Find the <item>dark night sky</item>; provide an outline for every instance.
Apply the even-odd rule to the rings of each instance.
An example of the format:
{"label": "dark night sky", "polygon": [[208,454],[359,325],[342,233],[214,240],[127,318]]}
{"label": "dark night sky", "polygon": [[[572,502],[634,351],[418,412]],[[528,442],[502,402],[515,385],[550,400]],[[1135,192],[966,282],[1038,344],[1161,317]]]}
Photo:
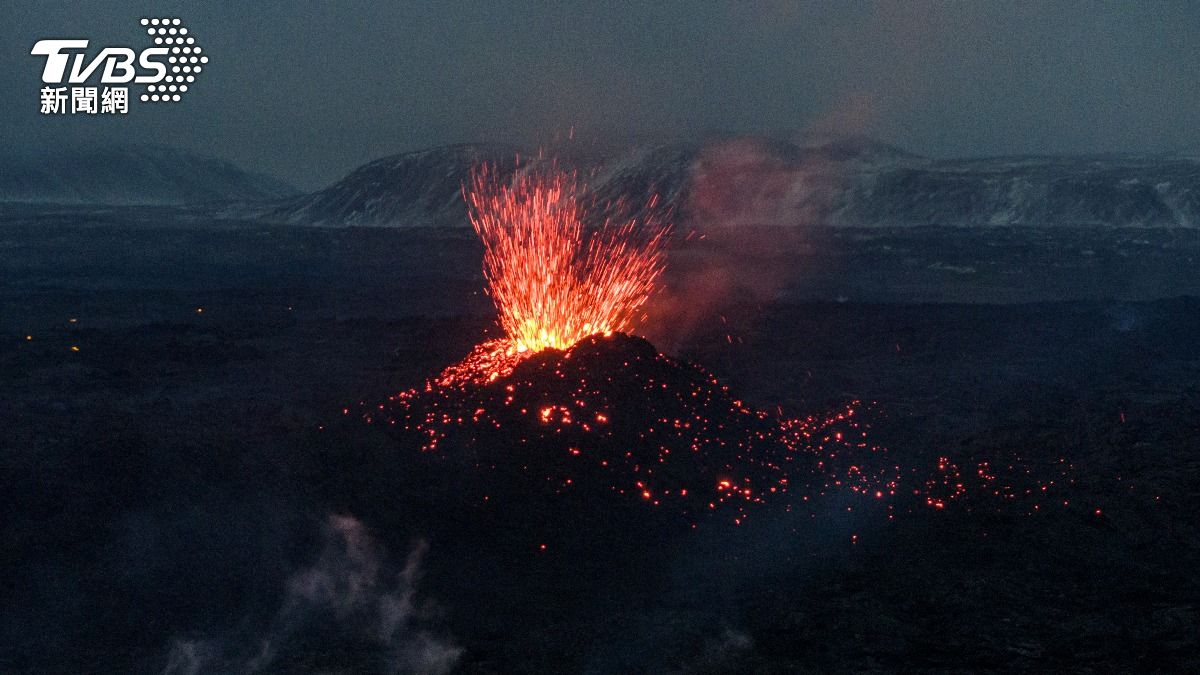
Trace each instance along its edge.
{"label": "dark night sky", "polygon": [[[1200,150],[1200,2],[1050,3],[850,3],[596,2],[277,2],[183,1],[167,4],[96,1],[78,3],[7,0],[0,19],[2,141],[8,152],[45,151],[74,144],[147,142],[171,144],[225,157],[308,188],[321,186],[368,159],[437,144],[478,140],[545,142],[575,126],[579,138],[611,141],[730,132],[789,134],[804,132],[862,133],[934,156],[1052,152]],[[144,15],[181,16],[213,59],[187,99],[171,107],[133,103],[128,118],[45,118],[37,112],[42,60],[27,53],[37,38],[88,37],[95,45],[147,45],[137,19]]]}

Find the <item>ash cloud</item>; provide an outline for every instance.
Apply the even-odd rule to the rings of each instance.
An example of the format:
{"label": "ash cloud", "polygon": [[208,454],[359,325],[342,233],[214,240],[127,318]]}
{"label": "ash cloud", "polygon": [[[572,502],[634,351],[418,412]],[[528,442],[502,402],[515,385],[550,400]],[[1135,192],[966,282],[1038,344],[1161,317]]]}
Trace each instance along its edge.
{"label": "ash cloud", "polygon": [[162,675],[203,675],[211,673],[237,673],[242,675],[298,668],[349,668],[352,672],[437,674],[448,672],[458,662],[463,650],[433,628],[437,618],[436,607],[418,596],[417,590],[428,545],[423,539],[415,542],[397,571],[360,521],[350,516],[329,515],[324,526],[322,552],[313,564],[294,573],[288,580],[281,606],[268,627],[257,632],[233,629],[225,637],[176,637],[169,646]]}

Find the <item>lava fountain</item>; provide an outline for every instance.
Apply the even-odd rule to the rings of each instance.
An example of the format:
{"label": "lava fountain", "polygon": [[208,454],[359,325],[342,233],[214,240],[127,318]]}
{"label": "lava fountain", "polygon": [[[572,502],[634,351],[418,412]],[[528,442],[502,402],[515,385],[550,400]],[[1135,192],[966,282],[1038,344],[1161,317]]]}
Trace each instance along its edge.
{"label": "lava fountain", "polygon": [[506,180],[493,168],[483,165],[474,170],[463,192],[472,226],[485,246],[483,266],[488,292],[496,306],[505,337],[482,344],[461,366],[451,368],[441,379],[452,381],[463,378],[494,380],[526,356],[548,348],[566,349],[588,335],[627,332],[639,318],[637,314],[649,297],[665,267],[665,246],[671,225],[655,216],[656,196],[639,212],[650,215],[620,215],[632,212],[623,201],[599,204],[587,196],[587,187],[577,174],[554,166],[529,168]]}
{"label": "lava fountain", "polygon": [[487,164],[475,169],[461,191],[474,229],[484,244],[483,271],[504,335],[476,346],[469,355],[420,387],[402,391],[375,405],[360,403],[363,420],[392,429],[433,459],[456,457],[493,478],[479,481],[478,493],[463,493],[466,504],[524,504],[528,493],[583,496],[587,499],[620,495],[685,516],[694,527],[704,514],[729,511],[738,525],[759,505],[782,502],[783,511],[802,508],[813,514],[824,496],[855,497],[892,518],[897,507],[945,509],[951,502],[970,506],[976,494],[1032,504],[1028,512],[1038,512],[1051,490],[1071,480],[1065,459],[1045,481],[1020,458],[997,453],[972,472],[939,455],[936,472],[899,466],[870,436],[874,405],[858,401],[798,419],[751,408],[704,368],[660,354],[649,342],[629,335],[664,270],[669,223],[659,219],[656,197],[639,210],[620,200],[599,204],[576,173],[539,163],[506,178]]}

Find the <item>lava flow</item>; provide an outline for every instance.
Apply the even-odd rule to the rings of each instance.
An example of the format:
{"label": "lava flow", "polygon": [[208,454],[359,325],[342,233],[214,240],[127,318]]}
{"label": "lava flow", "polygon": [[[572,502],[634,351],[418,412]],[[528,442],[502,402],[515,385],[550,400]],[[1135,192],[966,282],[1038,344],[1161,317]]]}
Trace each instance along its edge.
{"label": "lava flow", "polygon": [[[936,473],[902,469],[869,437],[870,407],[856,401],[824,414],[792,419],[752,409],[702,368],[660,354],[648,341],[627,335],[664,269],[664,248],[669,226],[652,218],[595,218],[592,208],[611,214],[623,209],[587,203],[585,188],[573,173],[534,168],[505,181],[486,167],[475,172],[464,192],[472,224],[485,245],[484,272],[505,336],[479,345],[466,359],[445,369],[422,388],[404,391],[362,411],[366,422],[385,425],[418,444],[424,453],[470,463],[482,474],[500,474],[463,499],[487,501],[506,491],[545,491],[586,497],[616,495],[680,513],[694,524],[702,514],[729,513],[739,525],[760,503],[781,503],[787,511],[833,493],[864,499],[892,515],[900,500],[939,509],[965,500],[969,479],[943,458]],[[978,469],[978,489],[1006,496],[1021,494],[1044,500],[1047,486],[1008,484],[997,468],[1015,476],[1022,467],[999,459]]]}

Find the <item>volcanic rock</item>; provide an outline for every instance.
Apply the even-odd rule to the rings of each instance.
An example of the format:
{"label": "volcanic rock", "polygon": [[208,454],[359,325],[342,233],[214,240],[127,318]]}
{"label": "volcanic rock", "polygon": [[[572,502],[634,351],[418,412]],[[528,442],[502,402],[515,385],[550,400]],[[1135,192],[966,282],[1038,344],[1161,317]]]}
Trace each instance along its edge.
{"label": "volcanic rock", "polygon": [[419,443],[429,457],[479,471],[482,477],[470,499],[519,498],[530,493],[628,500],[675,512],[693,521],[706,513],[729,513],[739,522],[754,506],[773,501],[786,505],[801,494],[818,495],[835,482],[857,490],[880,480],[863,472],[838,478],[844,459],[880,451],[868,442],[855,403],[829,415],[798,420],[783,419],[750,408],[703,368],[662,355],[645,339],[622,334],[586,337],[565,351],[546,349],[523,360],[508,374],[484,384],[440,387],[431,385],[423,392],[410,392],[363,415],[369,422],[386,425],[410,452]]}

